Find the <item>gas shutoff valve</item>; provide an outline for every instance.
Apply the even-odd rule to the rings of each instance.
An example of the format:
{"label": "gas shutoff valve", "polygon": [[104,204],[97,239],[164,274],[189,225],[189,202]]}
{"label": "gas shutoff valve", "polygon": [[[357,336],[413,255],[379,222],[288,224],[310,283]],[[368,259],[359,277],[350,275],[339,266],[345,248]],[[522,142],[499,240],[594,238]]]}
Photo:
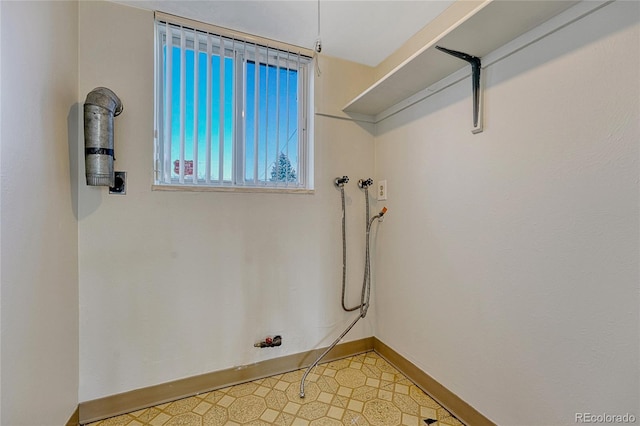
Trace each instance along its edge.
{"label": "gas shutoff valve", "polygon": [[262,341],[258,342],[254,344],[254,347],[258,347],[262,348],[269,347],[273,347],[280,346],[282,343],[282,337],[279,335],[272,337],[268,336]]}

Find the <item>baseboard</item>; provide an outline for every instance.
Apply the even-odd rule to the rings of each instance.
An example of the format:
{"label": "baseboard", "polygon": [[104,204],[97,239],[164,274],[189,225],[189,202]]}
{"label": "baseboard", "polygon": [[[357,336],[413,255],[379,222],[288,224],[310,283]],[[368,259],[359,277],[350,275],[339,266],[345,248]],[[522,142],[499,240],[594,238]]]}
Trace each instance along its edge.
{"label": "baseboard", "polygon": [[[232,368],[204,374],[80,403],[78,408],[66,426],[89,423],[111,417],[221,388],[303,368],[311,364],[326,348],[321,348],[305,352],[272,359],[241,367]],[[371,337],[337,345],[322,361],[326,362],[347,357],[373,350],[385,359],[465,424],[476,426],[490,426],[495,424],[463,400],[376,337]]]}
{"label": "baseboard", "polygon": [[80,424],[79,415],[79,407],[76,407],[75,411],[66,423],[65,426],[77,426]]}
{"label": "baseboard", "polygon": [[462,422],[467,425],[480,426],[495,426],[495,424],[463,400],[437,381],[394,350],[378,339],[374,337],[374,351],[389,362],[420,388],[434,399]]}
{"label": "baseboard", "polygon": [[[254,364],[217,371],[131,391],[85,402],[79,403],[79,424],[84,424],[130,412],[221,388],[303,368],[311,364],[327,348],[321,348],[305,352],[259,362]],[[369,337],[358,340],[340,344],[335,347],[323,358],[323,362],[347,357],[374,350],[374,337]]]}

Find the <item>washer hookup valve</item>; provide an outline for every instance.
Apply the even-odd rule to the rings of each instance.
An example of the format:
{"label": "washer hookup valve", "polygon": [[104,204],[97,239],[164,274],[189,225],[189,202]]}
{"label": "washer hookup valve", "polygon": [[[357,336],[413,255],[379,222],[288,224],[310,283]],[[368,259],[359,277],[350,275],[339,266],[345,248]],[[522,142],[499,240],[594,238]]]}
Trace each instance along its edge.
{"label": "washer hookup valve", "polygon": [[282,337],[278,335],[273,337],[267,337],[262,341],[254,344],[254,347],[258,347],[262,348],[267,347],[273,347],[280,346],[282,343]]}

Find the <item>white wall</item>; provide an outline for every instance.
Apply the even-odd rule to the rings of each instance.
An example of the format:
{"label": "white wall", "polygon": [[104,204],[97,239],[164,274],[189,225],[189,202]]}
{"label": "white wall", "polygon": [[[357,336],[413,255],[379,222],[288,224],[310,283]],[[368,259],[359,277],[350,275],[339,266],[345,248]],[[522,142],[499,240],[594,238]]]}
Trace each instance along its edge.
{"label": "white wall", "polygon": [[[79,192],[80,338],[80,402],[151,385],[328,345],[354,317],[340,309],[341,249],[340,224],[340,195],[331,182],[337,175],[349,174],[354,180],[347,190],[352,264],[349,271],[351,301],[357,299],[361,282],[364,200],[355,183],[356,179],[373,175],[373,128],[327,117],[316,117],[315,164],[315,195],[279,194],[188,193],[152,191],[153,139],[153,13],[106,2],[80,2],[79,83],[81,98],[96,86],[108,86],[124,101],[124,113],[115,119],[116,170],[128,171],[127,196],[108,195],[105,188],[87,187],[81,182]],[[271,349],[256,349],[253,344],[268,334],[282,334],[283,346]],[[373,335],[369,316],[345,340],[353,340]],[[330,77],[333,67],[326,65],[317,85],[324,91],[322,79]]]}
{"label": "white wall", "polygon": [[0,126],[2,146],[1,172],[2,224],[1,318],[2,330],[1,423],[8,425],[64,424],[75,410],[78,400],[78,298],[76,166],[77,122],[77,2],[10,2],[2,1],[1,6],[1,83],[2,89]]}
{"label": "white wall", "polygon": [[379,124],[376,139],[376,178],[388,179],[389,213],[378,239],[376,335],[499,425],[574,424],[576,412],[633,414],[640,418],[639,371],[639,168],[640,64],[639,3],[618,1],[486,69],[486,126],[483,134],[470,134],[471,99],[468,79]]}

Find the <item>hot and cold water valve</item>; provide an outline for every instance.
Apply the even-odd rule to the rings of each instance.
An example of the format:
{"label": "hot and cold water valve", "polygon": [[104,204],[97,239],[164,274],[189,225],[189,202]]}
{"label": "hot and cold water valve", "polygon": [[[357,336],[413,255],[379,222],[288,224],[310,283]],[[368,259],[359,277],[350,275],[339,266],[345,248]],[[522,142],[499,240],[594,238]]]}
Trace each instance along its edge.
{"label": "hot and cold water valve", "polygon": [[279,335],[277,335],[272,337],[268,336],[263,340],[254,344],[254,347],[258,347],[262,348],[269,347],[273,347],[280,346],[282,343],[282,337]]}
{"label": "hot and cold water valve", "polygon": [[338,177],[334,180],[334,184],[338,187],[340,188],[344,187],[345,184],[349,182],[349,180],[348,176],[341,176],[343,177]]}

